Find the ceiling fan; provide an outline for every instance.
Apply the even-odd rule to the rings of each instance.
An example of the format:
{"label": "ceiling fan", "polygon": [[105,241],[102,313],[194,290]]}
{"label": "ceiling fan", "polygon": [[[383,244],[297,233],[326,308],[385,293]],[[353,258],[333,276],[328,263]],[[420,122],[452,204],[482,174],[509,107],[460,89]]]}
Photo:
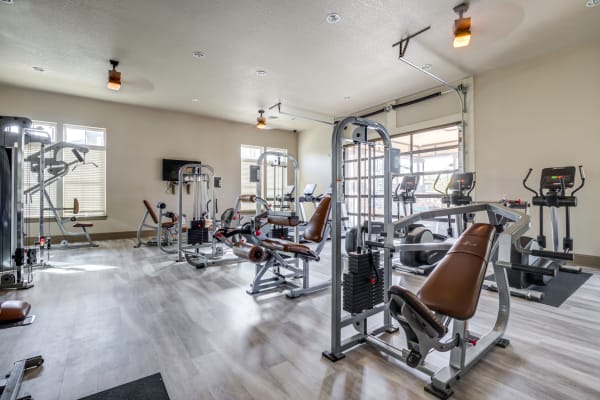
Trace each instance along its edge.
{"label": "ceiling fan", "polygon": [[117,67],[121,64],[118,60],[111,59],[109,61],[112,68],[108,72],[107,88],[113,91],[120,91],[125,88],[127,92],[150,92],[154,90],[154,84],[145,78],[138,78],[123,80],[121,71],[117,71]]}
{"label": "ceiling fan", "polygon": [[271,128],[267,126],[267,117],[264,116],[265,110],[261,109],[258,110],[259,115],[257,118],[256,128],[261,129],[269,129]]}

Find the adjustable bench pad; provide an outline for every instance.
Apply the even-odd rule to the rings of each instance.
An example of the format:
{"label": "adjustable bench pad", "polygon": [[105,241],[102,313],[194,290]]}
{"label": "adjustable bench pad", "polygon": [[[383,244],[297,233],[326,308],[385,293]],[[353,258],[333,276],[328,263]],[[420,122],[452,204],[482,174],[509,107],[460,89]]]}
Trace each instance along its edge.
{"label": "adjustable bench pad", "polygon": [[22,320],[26,318],[31,308],[30,304],[24,301],[16,300],[11,300],[0,303],[0,324],[11,323],[17,322]]}
{"label": "adjustable bench pad", "polygon": [[494,227],[489,224],[477,223],[468,228],[454,244],[447,254],[429,276],[416,295],[429,309],[459,320],[466,320],[472,317],[476,310],[494,236]]}
{"label": "adjustable bench pad", "polygon": [[276,239],[267,239],[262,241],[262,245],[269,250],[276,251],[292,253],[311,259],[318,260],[319,256],[312,250],[307,246],[300,244],[284,240]]}

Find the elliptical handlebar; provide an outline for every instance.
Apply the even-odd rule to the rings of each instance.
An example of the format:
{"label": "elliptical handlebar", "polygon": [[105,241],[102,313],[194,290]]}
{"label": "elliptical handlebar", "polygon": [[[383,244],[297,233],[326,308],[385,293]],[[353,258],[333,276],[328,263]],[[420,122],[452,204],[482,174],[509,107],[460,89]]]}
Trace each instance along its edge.
{"label": "elliptical handlebar", "polygon": [[468,191],[467,196],[470,196],[476,185],[476,172],[472,172],[473,178],[473,183],[471,189]]}
{"label": "elliptical handlebar", "polygon": [[583,188],[585,184],[586,177],[584,169],[582,165],[579,165],[578,168],[579,170],[581,183],[580,184],[576,189],[571,192],[571,197],[574,197],[576,192]]}
{"label": "elliptical handlebar", "polygon": [[[528,172],[526,176],[522,182],[524,188],[531,192],[537,197],[539,196],[538,192],[533,189],[526,184],[528,183],[526,183],[530,176],[533,170],[533,168],[529,168]],[[540,192],[541,194],[541,189]]]}
{"label": "elliptical handlebar", "polygon": [[443,196],[446,196],[447,194],[447,189],[446,187],[446,192],[443,192],[437,188],[437,185],[440,178],[441,174],[438,174],[438,175],[435,181],[434,180],[433,188],[434,190]]}

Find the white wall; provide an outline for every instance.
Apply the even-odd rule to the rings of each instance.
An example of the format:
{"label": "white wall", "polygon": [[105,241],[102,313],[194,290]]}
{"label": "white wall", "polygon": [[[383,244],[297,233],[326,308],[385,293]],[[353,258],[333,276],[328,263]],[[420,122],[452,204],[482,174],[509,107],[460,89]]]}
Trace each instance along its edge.
{"label": "white wall", "polygon": [[118,232],[135,230],[143,213],[142,199],[148,199],[152,204],[160,200],[167,202],[169,209],[176,209],[176,196],[165,193],[165,184],[161,180],[161,159],[166,158],[199,160],[214,167],[216,176],[221,176],[223,188],[218,191],[219,206],[220,210],[233,206],[240,190],[240,144],[246,144],[287,148],[291,154],[297,155],[297,135],[291,132],[276,130],[257,130],[253,126],[194,115],[108,102],[0,85],[0,115],[16,115],[38,120],[102,127],[107,128],[107,220],[94,222],[93,232]]}
{"label": "white wall", "polygon": [[[475,78],[476,167],[479,177],[478,199],[497,199],[505,193],[509,196],[530,199],[531,195],[522,188],[521,183],[529,167],[534,168],[530,182],[535,186],[539,185],[540,168],[584,164],[588,180],[584,189],[578,193],[579,206],[572,211],[572,234],[575,240],[575,252],[590,255],[600,255],[600,242],[596,237],[600,228],[600,214],[598,210],[598,184],[600,177],[600,43],[592,43],[573,49],[569,49],[524,63],[484,73]],[[535,222],[532,231],[534,235],[538,226]],[[537,213],[533,213],[533,221],[537,220]]]}

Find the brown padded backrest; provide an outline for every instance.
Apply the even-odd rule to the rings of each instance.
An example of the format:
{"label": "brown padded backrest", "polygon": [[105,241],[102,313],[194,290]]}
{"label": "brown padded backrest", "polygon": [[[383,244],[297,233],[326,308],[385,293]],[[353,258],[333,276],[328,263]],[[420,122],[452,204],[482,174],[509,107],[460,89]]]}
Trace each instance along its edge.
{"label": "brown padded backrest", "polygon": [[74,198],[73,213],[74,215],[79,214],[80,209],[80,205],[78,199],[76,198]]}
{"label": "brown padded backrest", "polygon": [[256,197],[256,195],[252,194],[242,194],[238,198],[240,202],[254,202]]}
{"label": "brown padded backrest", "polygon": [[323,197],[310,220],[306,226],[303,235],[306,240],[316,243],[322,242],[329,214],[331,201],[331,196],[327,195],[328,196]]}
{"label": "brown padded backrest", "polygon": [[477,223],[468,228],[457,240],[447,254],[429,276],[417,294],[418,298],[433,311],[461,320],[471,319],[476,310],[487,265],[494,235],[494,227],[489,224]]}
{"label": "brown padded backrest", "polygon": [[151,217],[155,224],[158,224],[158,218],[154,210],[150,204],[147,200],[143,200],[143,203]]}

